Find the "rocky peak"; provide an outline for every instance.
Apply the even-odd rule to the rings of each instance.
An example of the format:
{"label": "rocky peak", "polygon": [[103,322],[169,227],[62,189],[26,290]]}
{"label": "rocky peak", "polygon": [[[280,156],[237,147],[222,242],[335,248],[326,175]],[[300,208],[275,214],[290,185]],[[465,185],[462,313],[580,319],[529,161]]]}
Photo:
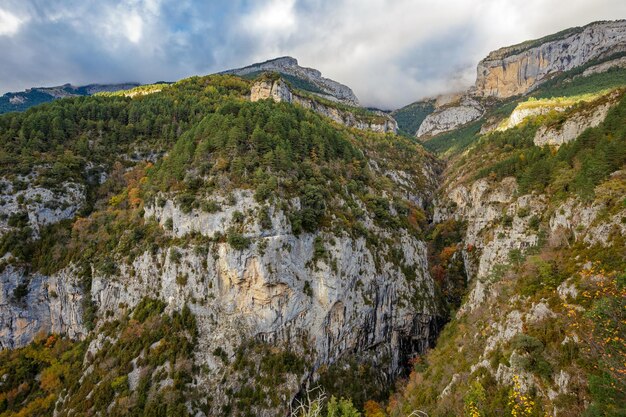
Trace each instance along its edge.
{"label": "rocky peak", "polygon": [[322,77],[321,72],[315,69],[299,66],[298,62],[294,57],[285,56],[254,64],[241,68],[224,71],[223,74],[232,74],[240,76],[244,76],[261,72],[276,72],[290,77],[294,77],[302,83],[305,89],[324,98],[350,105],[356,106],[360,105],[358,99],[350,88],[342,84],[330,79]]}
{"label": "rocky peak", "polygon": [[435,111],[426,117],[420,126],[415,136],[421,138],[430,137],[442,133],[450,131],[475,120],[479,118],[484,114],[484,110],[480,102],[468,95],[462,95],[457,94],[438,97],[435,104]]}

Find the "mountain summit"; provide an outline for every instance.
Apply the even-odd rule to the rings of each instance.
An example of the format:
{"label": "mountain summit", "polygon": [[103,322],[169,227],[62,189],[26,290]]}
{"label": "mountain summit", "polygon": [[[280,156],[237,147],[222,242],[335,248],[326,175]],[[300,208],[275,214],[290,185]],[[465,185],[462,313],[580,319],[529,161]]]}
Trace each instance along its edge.
{"label": "mountain summit", "polygon": [[298,65],[298,61],[293,57],[285,56],[258,63],[252,64],[243,68],[228,70],[221,73],[224,74],[231,74],[246,77],[251,77],[263,72],[278,72],[296,87],[316,94],[320,96],[334,101],[338,101],[353,106],[358,106],[359,102],[356,96],[350,88],[340,83],[330,79],[322,77],[321,72],[312,68],[302,67]]}

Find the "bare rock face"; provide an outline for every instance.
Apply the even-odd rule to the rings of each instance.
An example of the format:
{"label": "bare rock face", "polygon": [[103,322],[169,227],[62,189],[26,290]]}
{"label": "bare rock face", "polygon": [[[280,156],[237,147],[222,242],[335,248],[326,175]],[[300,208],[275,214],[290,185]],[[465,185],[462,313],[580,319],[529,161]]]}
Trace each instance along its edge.
{"label": "bare rock face", "polygon": [[37,336],[51,333],[64,334],[74,339],[81,338],[87,333],[82,321],[82,304],[83,294],[74,271],[70,268],[49,277],[40,274],[28,275],[23,270],[7,267],[0,275],[0,349],[21,347],[33,341]]}
{"label": "bare rock face", "polygon": [[[38,336],[52,332],[80,339],[86,335],[82,308],[85,298],[91,299],[101,323],[117,318],[133,308],[145,297],[161,298],[170,312],[188,305],[196,318],[199,330],[195,361],[209,370],[198,375],[197,386],[211,387],[214,401],[211,415],[218,415],[228,396],[222,380],[226,364],[212,353],[219,347],[232,359],[241,344],[254,340],[287,347],[293,351],[309,355],[311,366],[300,380],[290,381],[290,394],[295,395],[306,380],[315,380],[319,367],[331,365],[347,355],[355,354],[370,361],[391,378],[397,376],[411,354],[425,351],[433,336],[436,314],[434,286],[429,270],[426,244],[404,230],[392,231],[379,228],[367,214],[362,221],[369,231],[385,239],[392,239],[403,260],[400,265],[384,257],[384,247],[371,247],[364,238],[355,238],[345,233],[323,232],[295,235],[286,214],[278,206],[262,207],[248,190],[237,190],[230,197],[209,196],[221,209],[210,213],[195,209],[185,213],[174,201],[174,196],[160,195],[157,203],[145,206],[145,217],[164,225],[172,237],[198,236],[215,238],[234,226],[239,226],[242,234],[250,243],[246,248],[236,249],[215,239],[204,245],[171,246],[145,252],[129,263],[119,262],[115,274],[92,270],[91,293],[85,293],[79,283],[80,273],[71,266],[51,276],[33,275],[8,267],[0,276],[0,348],[14,348],[26,345]],[[258,212],[267,209],[272,225],[260,227]],[[280,415],[281,410],[259,410],[258,416]],[[102,347],[96,338],[89,351],[96,351]],[[396,176],[411,181],[410,174],[397,171]],[[246,213],[242,223],[235,213]],[[295,199],[289,203],[299,208],[300,202]],[[320,241],[325,253],[320,256]]]}
{"label": "bare rock face", "polygon": [[581,28],[577,28],[546,38],[542,43],[542,39],[500,49],[491,53],[477,65],[476,94],[480,96],[492,96],[500,98],[505,98],[526,93],[551,77],[560,73],[585,64],[597,58],[626,50],[626,20],[593,23]]}
{"label": "bare rock face", "polygon": [[455,104],[448,101],[443,101],[443,106],[437,109],[432,113],[426,117],[420,126],[416,134],[418,138],[423,137],[434,136],[438,134],[453,130],[463,125],[478,119],[483,115],[484,110],[478,101],[468,96],[463,96]]}
{"label": "bare rock face", "polygon": [[538,146],[548,145],[557,147],[574,140],[587,129],[597,126],[604,121],[609,111],[615,103],[610,101],[591,109],[579,111],[567,118],[563,124],[558,126],[543,126],[538,129],[533,140],[534,144]]}
{"label": "bare rock face", "polygon": [[616,59],[601,63],[602,64],[595,65],[588,68],[583,72],[582,76],[585,77],[598,73],[602,73],[615,68],[626,68],[626,57],[623,57]]}
{"label": "bare rock face", "polygon": [[[378,346],[391,356],[390,373],[397,372],[406,343],[425,348],[429,337],[429,323],[433,316],[434,289],[428,270],[426,245],[403,232],[396,237],[407,264],[416,272],[417,279],[408,278],[390,262],[380,269],[375,266],[375,254],[368,248],[364,239],[318,234],[293,235],[286,214],[277,208],[271,208],[272,228],[263,230],[253,216],[245,222],[244,235],[253,242],[248,249],[236,250],[225,243],[213,245],[204,252],[180,249],[181,259],[176,261],[170,252],[163,251],[155,257],[147,254],[137,259],[130,268],[124,267],[119,280],[108,277],[95,277],[92,293],[102,312],[116,311],[119,304],[134,305],[146,294],[157,293],[175,309],[189,299],[206,300],[193,308],[196,315],[204,325],[201,330],[207,344],[216,339],[233,349],[241,338],[244,328],[247,336],[277,343],[294,344],[294,334],[304,334],[317,353],[314,366],[331,363],[347,351],[366,350]],[[261,208],[249,191],[242,191],[236,194],[236,203],[217,213],[184,213],[169,199],[163,207],[147,207],[145,215],[163,224],[171,220],[173,234],[180,237],[194,232],[211,238],[233,225],[233,212],[254,213]],[[314,259],[316,237],[325,242],[325,259]],[[404,296],[416,291],[424,301],[418,306],[401,300]],[[183,287],[176,278],[181,275],[189,276]],[[236,317],[239,325],[234,327],[225,323]],[[212,322],[211,317],[225,318]],[[133,269],[134,277],[127,276]]]}
{"label": "bare rock face", "polygon": [[272,99],[278,102],[283,102],[294,103],[306,108],[312,110],[341,124],[362,130],[369,130],[382,133],[392,132],[396,133],[398,128],[395,119],[386,113],[378,111],[372,111],[372,117],[356,115],[352,112],[327,105],[307,97],[303,97],[291,91],[288,85],[281,79],[275,81],[265,80],[255,83],[251,88],[250,100],[254,102],[263,99]]}
{"label": "bare rock face", "polygon": [[503,131],[510,129],[519,125],[525,120],[529,118],[543,115],[547,114],[551,112],[562,112],[566,110],[566,107],[560,106],[553,107],[545,106],[540,106],[525,108],[519,108],[519,105],[511,114],[506,122],[502,126],[498,126],[495,130]]}
{"label": "bare rock face", "polygon": [[[546,207],[546,198],[542,196],[525,195],[517,197],[517,181],[513,178],[506,178],[499,183],[493,184],[483,178],[468,186],[460,185],[451,189],[445,199],[455,207],[452,212],[438,208],[435,214],[435,221],[451,217],[467,221],[465,243],[472,248],[471,253],[466,255],[466,270],[471,277],[485,278],[491,274],[496,265],[506,263],[512,250],[524,250],[537,244],[538,240],[537,232],[528,226],[532,215],[540,215]],[[525,215],[518,215],[521,211]]]}
{"label": "bare rock face", "polygon": [[250,101],[255,102],[261,100],[270,98],[278,102],[286,102],[291,103],[293,98],[290,90],[286,83],[279,79],[279,80],[275,82],[267,80],[255,83],[251,88]]}
{"label": "bare rock face", "polygon": [[322,77],[320,72],[316,69],[301,67],[296,59],[291,57],[281,57],[261,63],[254,64],[246,67],[225,71],[224,74],[232,74],[242,76],[253,73],[262,72],[276,72],[290,75],[309,82],[321,91],[315,93],[327,99],[354,106],[358,106],[359,102],[352,90],[348,87],[342,84],[330,79]]}

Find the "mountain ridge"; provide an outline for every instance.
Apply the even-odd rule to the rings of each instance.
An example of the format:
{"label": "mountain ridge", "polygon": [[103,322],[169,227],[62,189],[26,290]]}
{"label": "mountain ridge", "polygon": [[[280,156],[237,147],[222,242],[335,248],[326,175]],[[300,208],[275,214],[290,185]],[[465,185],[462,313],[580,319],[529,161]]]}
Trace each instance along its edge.
{"label": "mountain ridge", "polygon": [[241,76],[267,71],[285,74],[297,77],[313,84],[319,90],[309,89],[310,92],[320,95],[325,98],[338,101],[348,105],[355,106],[359,106],[359,101],[350,88],[333,80],[322,77],[321,72],[315,69],[298,66],[298,60],[289,56],[284,56],[249,65],[241,68],[228,70],[221,72],[221,74],[233,74]]}
{"label": "mountain ridge", "polygon": [[51,87],[33,87],[20,92],[8,92],[0,97],[0,114],[15,111],[23,111],[36,105],[52,101],[60,98],[78,96],[86,96],[96,94],[102,92],[113,92],[128,89],[142,85],[138,83],[99,84],[97,83],[80,86],[73,86],[70,82],[62,85]]}

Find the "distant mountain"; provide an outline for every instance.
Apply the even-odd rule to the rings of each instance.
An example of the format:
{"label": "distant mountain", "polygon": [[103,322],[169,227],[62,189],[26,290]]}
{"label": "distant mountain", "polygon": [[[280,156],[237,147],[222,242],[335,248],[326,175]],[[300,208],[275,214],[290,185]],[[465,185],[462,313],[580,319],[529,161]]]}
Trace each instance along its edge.
{"label": "distant mountain", "polygon": [[91,84],[83,86],[74,86],[68,83],[61,86],[31,88],[21,92],[9,92],[0,97],[0,114],[15,111],[24,111],[31,107],[60,98],[76,96],[87,96],[102,92],[112,92],[129,89],[139,86],[139,83],[105,84]]}
{"label": "distant mountain", "polygon": [[[462,94],[438,97],[433,110],[424,119],[421,112],[412,118],[410,109],[399,109],[396,116],[400,129],[406,126],[407,115],[411,119],[411,132],[419,121],[415,135],[422,140],[427,141],[439,135],[476,122],[505,100],[536,93],[542,88],[578,77],[585,77],[610,71],[618,71],[626,67],[626,20],[594,22],[582,27],[571,28],[545,37],[502,48],[492,52],[478,64],[476,85]],[[605,80],[606,87],[611,87],[621,82],[613,76],[613,81]]]}
{"label": "distant mountain", "polygon": [[273,59],[260,63],[256,63],[242,68],[229,70],[222,72],[222,74],[232,74],[248,78],[253,77],[263,72],[277,72],[281,74],[283,78],[297,88],[308,91],[331,100],[354,106],[358,106],[359,102],[352,90],[348,87],[342,84],[330,79],[322,77],[320,71],[310,68],[302,67],[298,65],[298,61],[294,58],[288,56]]}
{"label": "distant mountain", "polygon": [[476,95],[480,96],[504,98],[526,93],[533,90],[542,83],[561,73],[584,65],[594,60],[603,60],[615,54],[626,52],[626,20],[595,22],[585,26],[568,29],[536,40],[527,41],[517,45],[502,48],[492,52],[478,64],[476,87]]}

